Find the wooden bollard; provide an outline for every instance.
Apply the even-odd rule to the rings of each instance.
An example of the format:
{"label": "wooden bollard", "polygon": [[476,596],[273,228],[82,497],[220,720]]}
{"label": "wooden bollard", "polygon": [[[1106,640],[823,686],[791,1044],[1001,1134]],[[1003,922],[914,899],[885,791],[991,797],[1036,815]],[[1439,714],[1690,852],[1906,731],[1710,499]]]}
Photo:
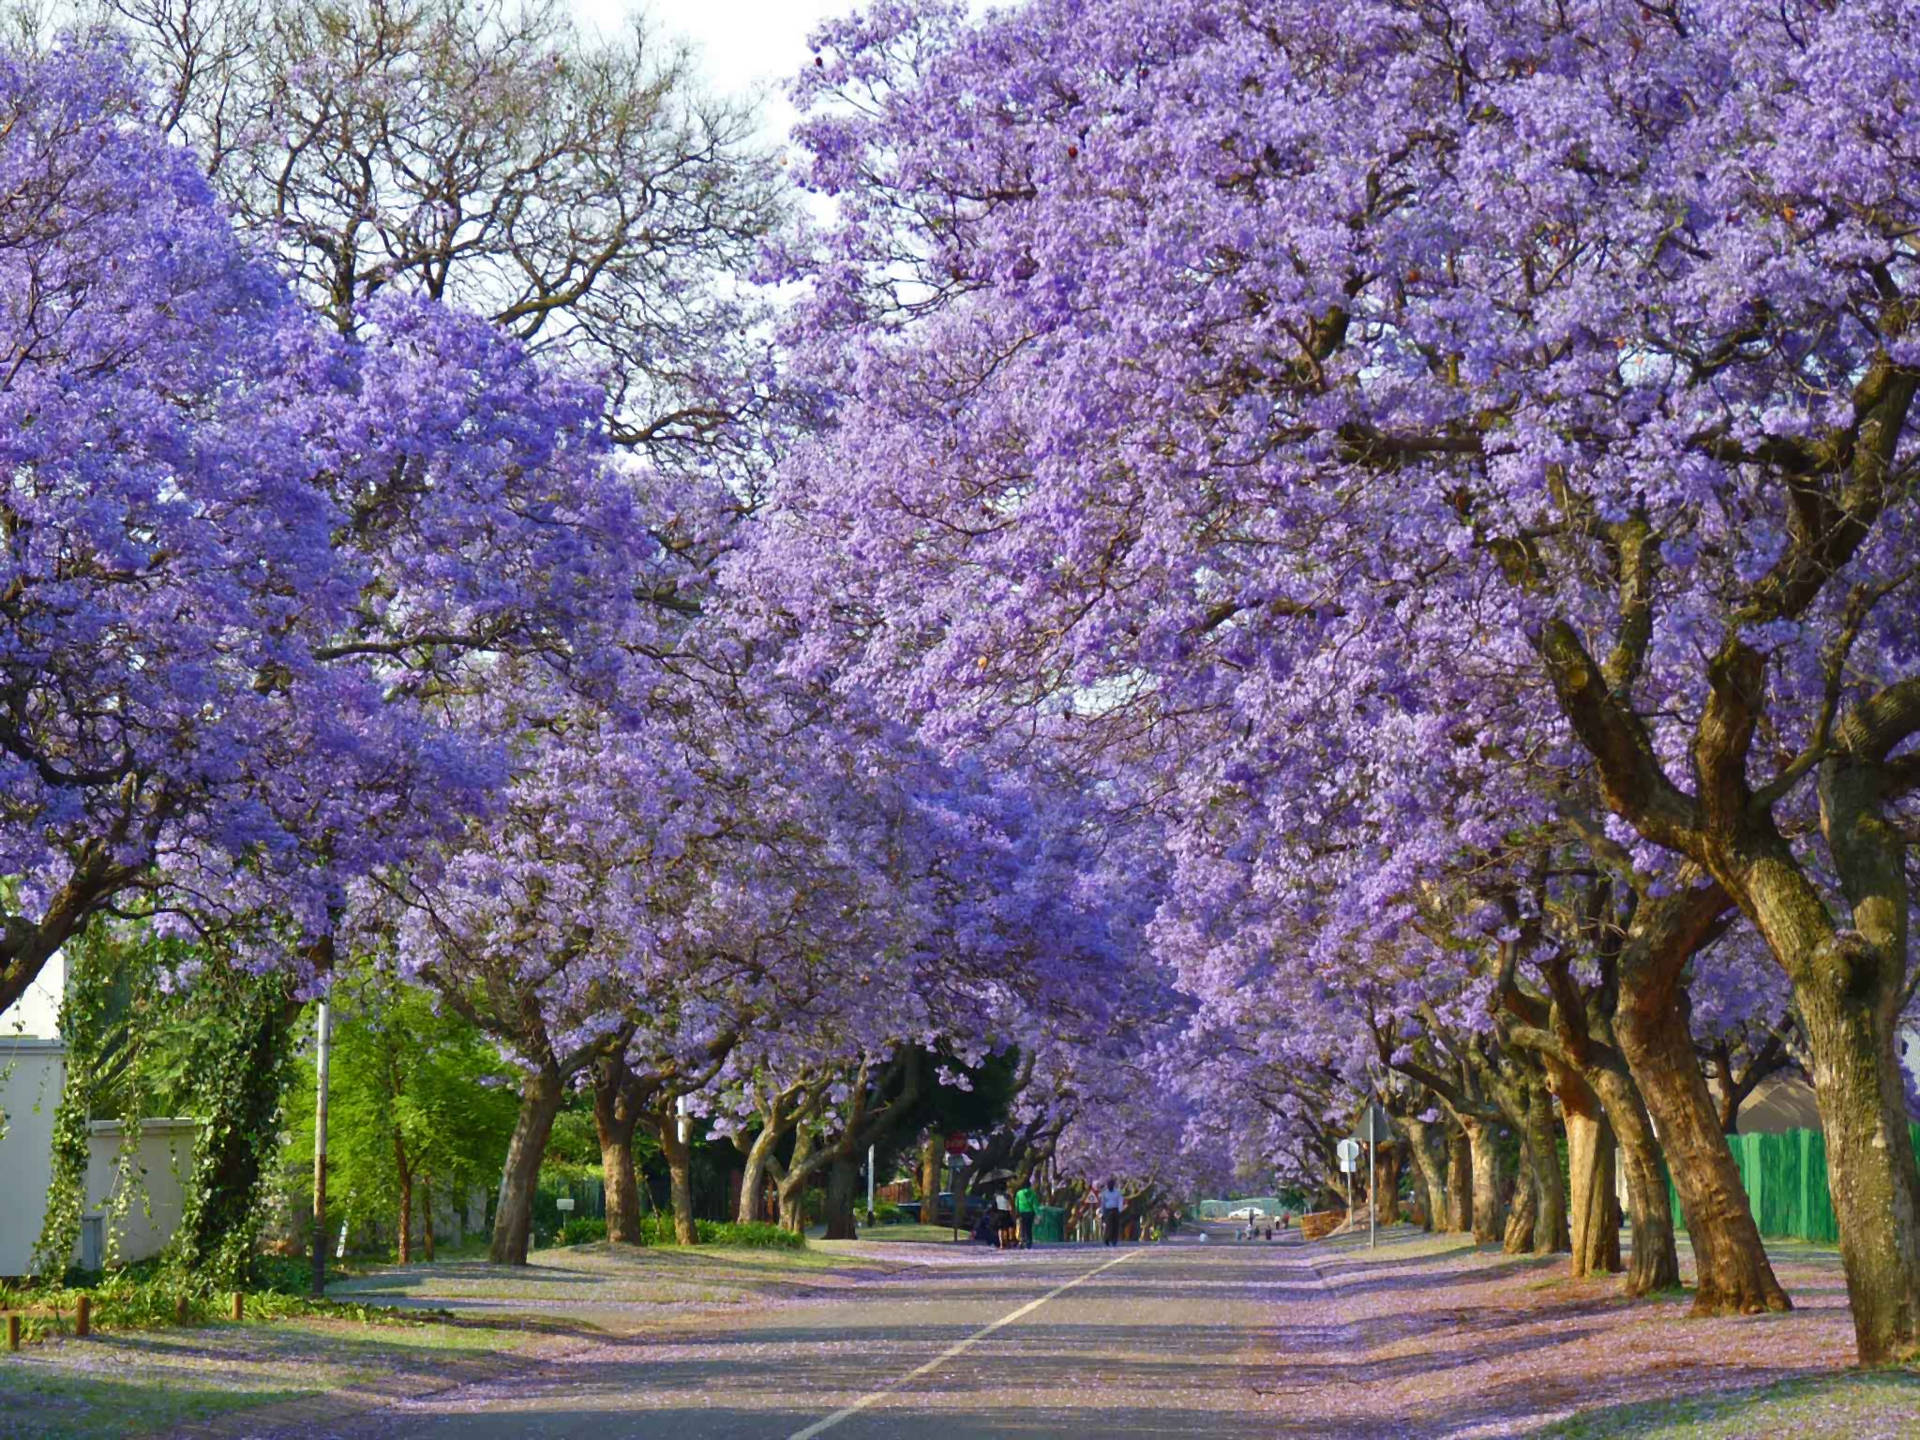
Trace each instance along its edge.
{"label": "wooden bollard", "polygon": [[7,1337],[9,1350],[18,1352],[21,1345],[21,1331],[22,1317],[17,1313],[8,1313],[7,1318]]}
{"label": "wooden bollard", "polygon": [[187,1321],[189,1304],[188,1299],[184,1294],[176,1297],[174,1308],[174,1317],[176,1325],[185,1325]]}
{"label": "wooden bollard", "polygon": [[82,1294],[77,1297],[75,1319],[75,1334],[77,1338],[85,1338],[90,1334],[91,1318],[91,1300],[89,1295]]}
{"label": "wooden bollard", "polygon": [[232,1304],[231,1308],[232,1318],[236,1323],[242,1321],[244,1317],[244,1293],[235,1291],[232,1295]]}

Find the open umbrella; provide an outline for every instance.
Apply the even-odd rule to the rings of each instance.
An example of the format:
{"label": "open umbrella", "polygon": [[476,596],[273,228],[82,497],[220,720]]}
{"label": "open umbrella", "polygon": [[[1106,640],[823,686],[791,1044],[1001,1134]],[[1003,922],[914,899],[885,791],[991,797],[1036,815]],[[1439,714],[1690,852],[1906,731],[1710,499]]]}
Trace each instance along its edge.
{"label": "open umbrella", "polygon": [[1006,1180],[1013,1178],[1016,1172],[1009,1169],[997,1169],[975,1177],[976,1183],[987,1183]]}

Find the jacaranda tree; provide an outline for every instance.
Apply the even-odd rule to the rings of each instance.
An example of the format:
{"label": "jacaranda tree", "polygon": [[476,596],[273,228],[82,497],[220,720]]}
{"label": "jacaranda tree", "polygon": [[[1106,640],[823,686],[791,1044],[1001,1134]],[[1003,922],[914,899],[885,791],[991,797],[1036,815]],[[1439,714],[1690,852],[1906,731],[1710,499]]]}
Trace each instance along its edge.
{"label": "jacaranda tree", "polygon": [[1013,702],[1055,713],[1227,716],[1301,792],[1341,789],[1342,728],[1411,715],[1414,742],[1524,757],[1540,739],[1594,774],[1613,836],[1650,875],[1682,860],[1755,926],[1790,982],[1807,1031],[1861,1359],[1884,1362],[1920,1348],[1920,1194],[1893,1035],[1908,983],[1911,744],[1920,722],[1912,519],[1916,164],[1910,4],[1377,2],[1042,0],[973,25],[952,6],[886,5],[827,31],[807,81],[814,184],[838,196],[841,220],[801,266],[815,287],[799,341],[846,398],[832,439],[795,462],[789,552],[796,593],[824,535],[857,559],[829,618],[856,618],[874,682],[939,700],[952,734]]}

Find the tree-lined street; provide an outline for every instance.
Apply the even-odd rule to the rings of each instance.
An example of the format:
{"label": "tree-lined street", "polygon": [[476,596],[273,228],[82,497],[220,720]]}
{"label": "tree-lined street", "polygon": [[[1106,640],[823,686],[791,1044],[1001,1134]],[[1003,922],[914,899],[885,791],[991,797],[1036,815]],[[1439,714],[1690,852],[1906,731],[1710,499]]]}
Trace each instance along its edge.
{"label": "tree-lined street", "polygon": [[[901,1270],[752,1308],[647,1321],[628,1308],[623,1317],[638,1333],[601,1339],[491,1381],[461,1383],[356,1416],[283,1425],[231,1422],[187,1434],[366,1440],[398,1433],[434,1437],[710,1437],[887,1436],[924,1421],[957,1435],[1169,1435],[1324,1436],[1347,1440],[1537,1433],[1584,1411],[1604,1435],[1648,1434],[1670,1407],[1689,1403],[1725,1420],[1729,1436],[1794,1422],[1813,1435],[1903,1436],[1916,1388],[1848,1386],[1833,1355],[1847,1332],[1833,1256],[1781,1250],[1776,1264],[1813,1298],[1793,1316],[1739,1321],[1713,1339],[1708,1354],[1680,1306],[1640,1315],[1597,1283],[1553,1283],[1550,1261],[1504,1261],[1400,1230],[1370,1254],[1363,1237],[1310,1247],[1293,1236],[1243,1244],[1223,1224],[1210,1237],[1113,1253],[1096,1247],[1001,1258],[986,1253],[917,1255]],[[614,1319],[575,1287],[574,1300],[469,1300],[470,1305]],[[559,1275],[595,1273],[559,1258]],[[1786,1385],[1762,1407],[1753,1391]]]}
{"label": "tree-lined street", "polygon": [[[142,1429],[316,1396],[365,1371],[402,1429],[785,1426],[791,1436],[884,1432],[909,1405],[966,1432],[1609,1433],[1661,1407],[1702,1436],[1829,1398],[1868,1429],[1920,1366],[1920,947],[1920,0],[790,0],[612,16],[587,0],[60,0],[0,26],[0,1311],[0,1390],[45,1383],[93,1440],[88,1355],[149,1349],[145,1378],[254,1339],[283,1358],[192,1396],[121,1392]],[[425,1384],[432,1349],[460,1355],[462,1387]],[[1240,1216],[1259,1236],[1194,1238],[1206,1216]]]}

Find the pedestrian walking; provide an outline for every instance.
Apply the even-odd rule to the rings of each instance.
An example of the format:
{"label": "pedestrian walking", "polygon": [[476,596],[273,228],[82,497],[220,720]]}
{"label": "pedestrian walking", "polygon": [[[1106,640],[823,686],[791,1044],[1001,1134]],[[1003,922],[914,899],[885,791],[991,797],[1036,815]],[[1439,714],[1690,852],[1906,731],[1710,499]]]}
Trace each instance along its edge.
{"label": "pedestrian walking", "polygon": [[1103,1243],[1110,1248],[1119,1244],[1124,1199],[1116,1179],[1110,1175],[1100,1195],[1100,1204],[1103,1221]]}
{"label": "pedestrian walking", "polygon": [[1037,1196],[1030,1178],[1023,1181],[1014,1198],[1014,1206],[1018,1226],[1019,1248],[1029,1250],[1033,1248],[1034,1229],[1037,1213]]}
{"label": "pedestrian walking", "polygon": [[1014,1220],[1012,1203],[1006,1186],[1002,1184],[995,1189],[992,1199],[995,1215],[997,1247],[1003,1250],[1011,1247],[1014,1230]]}

